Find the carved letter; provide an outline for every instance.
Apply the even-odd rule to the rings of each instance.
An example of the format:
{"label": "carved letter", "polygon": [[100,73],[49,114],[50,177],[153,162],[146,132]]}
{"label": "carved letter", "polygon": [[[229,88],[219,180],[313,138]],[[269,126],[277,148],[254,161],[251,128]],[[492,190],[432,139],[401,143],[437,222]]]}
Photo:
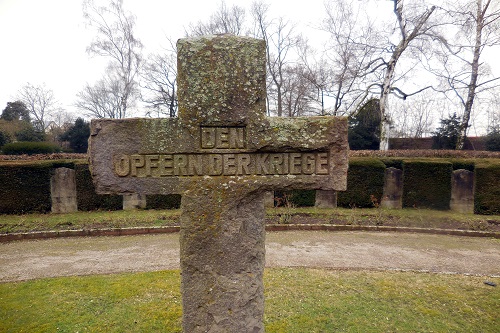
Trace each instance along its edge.
{"label": "carved letter", "polygon": [[328,153],[324,152],[325,153],[319,153],[317,154],[316,167],[316,174],[320,175],[324,175],[329,174],[328,157]]}
{"label": "carved letter", "polygon": [[238,154],[237,157],[237,174],[240,175],[248,175],[251,173],[249,169],[249,166],[251,162],[251,158],[249,154]]}
{"label": "carved letter", "polygon": [[301,174],[301,168],[300,170],[301,162],[301,154],[299,153],[290,153],[289,157],[290,167],[290,174]]}
{"label": "carved letter", "polygon": [[235,155],[233,154],[224,154],[223,157],[223,175],[235,175],[236,173],[236,166]]}
{"label": "carved letter", "polygon": [[131,164],[131,176],[136,177],[138,176],[137,172],[137,168],[141,168],[144,167],[145,163],[144,156],[136,154],[130,156]]}
{"label": "carved letter", "polygon": [[184,176],[188,174],[187,169],[187,156],[182,154],[175,154],[174,157],[173,163],[174,167],[174,175],[182,175]]}
{"label": "carved letter", "polygon": [[203,175],[202,160],[202,155],[188,155],[188,167],[189,175],[193,176],[195,175],[199,175],[197,176]]}
{"label": "carved letter", "polygon": [[145,158],[145,174],[147,177],[151,177],[152,176],[151,172],[151,168],[158,168],[158,162],[159,156],[157,155],[146,155]]}
{"label": "carved letter", "polygon": [[210,149],[215,148],[216,135],[215,134],[215,128],[211,127],[201,127],[201,148],[206,149]]}
{"label": "carved letter", "polygon": [[173,174],[173,160],[172,155],[168,154],[166,155],[160,155],[159,158],[159,165],[160,177],[167,176],[172,176]]}
{"label": "carved letter", "polygon": [[301,165],[302,171],[303,174],[307,174],[309,175],[314,173],[315,171],[315,154],[311,153],[304,153],[306,154],[302,154],[302,161]]}
{"label": "carved letter", "polygon": [[127,176],[129,174],[130,170],[130,161],[129,156],[125,155],[121,155],[118,159],[115,159],[115,172],[118,176],[123,177]]}
{"label": "carved letter", "polygon": [[244,127],[231,127],[233,128],[229,128],[229,147],[232,148],[237,148],[241,149],[245,148],[244,129]]}
{"label": "carved letter", "polygon": [[271,164],[270,171],[271,174],[275,174],[279,175],[283,174],[283,154],[279,153],[275,154],[271,154],[270,159],[271,160],[270,163]]}
{"label": "carved letter", "polygon": [[256,174],[261,175],[265,175],[269,174],[269,154],[257,154],[255,159],[256,169]]}
{"label": "carved letter", "polygon": [[226,149],[229,148],[229,128],[225,127],[219,127],[221,128],[216,128],[216,148]]}
{"label": "carved letter", "polygon": [[208,171],[209,175],[213,176],[217,176],[222,174],[222,156],[218,154],[209,154],[211,155],[207,155],[208,161]]}

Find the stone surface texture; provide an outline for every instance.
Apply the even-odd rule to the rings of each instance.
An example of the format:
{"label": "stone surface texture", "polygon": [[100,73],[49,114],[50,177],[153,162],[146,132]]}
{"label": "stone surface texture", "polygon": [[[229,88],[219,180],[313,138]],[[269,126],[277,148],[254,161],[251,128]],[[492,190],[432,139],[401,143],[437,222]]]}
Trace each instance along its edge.
{"label": "stone surface texture", "polygon": [[337,192],[335,191],[331,191],[317,190],[315,194],[315,207],[320,208],[337,208]]}
{"label": "stone surface texture", "polygon": [[77,195],[76,186],[75,171],[72,169],[63,167],[55,169],[55,174],[51,178],[50,182],[51,188],[51,209],[52,213],[69,213],[77,211]]}
{"label": "stone surface texture", "polygon": [[402,209],[403,181],[403,171],[397,168],[389,167],[385,171],[383,194],[381,202],[381,207],[385,208],[394,209]]}
{"label": "stone surface texture", "polygon": [[90,153],[91,171],[98,193],[182,194],[181,211],[180,257],[182,276],[183,314],[183,332],[263,332],[264,295],[262,278],[264,261],[264,192],[276,189],[307,189],[344,190],[346,186],[347,165],[347,118],[319,117],[284,119],[266,117],[266,48],[263,40],[226,35],[182,39],[178,41],[178,83],[179,119],[155,119],[93,120],[91,124]]}
{"label": "stone surface texture", "polygon": [[130,194],[124,194],[123,197],[123,210],[131,210],[142,209],[146,208],[146,195],[142,194],[132,193]]}
{"label": "stone surface texture", "polygon": [[457,212],[464,213],[474,213],[474,172],[462,169],[458,169],[453,171],[452,178],[452,184],[450,205],[450,209]]}

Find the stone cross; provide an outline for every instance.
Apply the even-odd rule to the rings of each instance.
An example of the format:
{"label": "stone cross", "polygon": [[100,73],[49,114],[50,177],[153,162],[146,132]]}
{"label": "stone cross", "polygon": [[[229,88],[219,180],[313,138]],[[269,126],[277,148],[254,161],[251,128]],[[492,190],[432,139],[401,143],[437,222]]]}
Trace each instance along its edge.
{"label": "stone cross", "polygon": [[291,118],[278,118],[266,117],[266,49],[264,41],[251,38],[226,35],[182,39],[178,41],[178,88],[179,118],[151,119],[93,120],[91,124],[90,153],[91,171],[98,193],[182,194],[181,207],[180,259],[182,276],[181,287],[183,302],[183,332],[264,332],[263,315],[264,310],[263,277],[265,246],[265,213],[263,197],[265,191],[277,189],[304,189],[345,190],[347,167],[347,122],[345,118],[325,117]]}

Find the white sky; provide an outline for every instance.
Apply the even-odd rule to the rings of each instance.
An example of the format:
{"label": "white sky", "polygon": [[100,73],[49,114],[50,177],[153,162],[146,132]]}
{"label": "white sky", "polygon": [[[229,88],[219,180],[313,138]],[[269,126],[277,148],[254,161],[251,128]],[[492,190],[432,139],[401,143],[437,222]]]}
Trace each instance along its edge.
{"label": "white sky", "polygon": [[[82,13],[82,1],[76,0],[0,0],[0,111],[4,109],[7,102],[14,101],[19,89],[28,82],[35,85],[45,83],[48,88],[53,90],[56,98],[61,102],[63,108],[70,112],[77,112],[73,105],[76,95],[87,82],[94,83],[100,76],[107,60],[101,58],[91,57],[86,53],[86,49],[95,33],[85,25]],[[124,8],[136,15],[136,35],[144,44],[146,53],[151,52],[166,44],[166,36],[176,39],[183,37],[184,29],[189,23],[207,19],[219,5],[220,1],[210,0],[124,0]],[[324,0],[293,1],[289,0],[269,0],[273,17],[283,16],[293,21],[302,21],[299,30],[307,30],[308,26],[317,25],[324,16]],[[228,6],[235,4],[248,8],[252,0],[225,0]],[[379,6],[381,2],[387,5],[387,1],[377,1]],[[309,34],[308,38],[315,38]]]}
{"label": "white sky", "polygon": [[[35,85],[45,83],[46,87],[53,90],[56,98],[65,110],[78,116],[78,112],[73,105],[77,94],[87,82],[92,84],[102,75],[107,59],[95,57],[91,58],[85,51],[95,33],[91,28],[87,28],[82,13],[82,0],[0,0],[0,113],[5,107],[7,102],[14,101],[19,89],[28,82]],[[145,54],[159,50],[161,46],[167,44],[166,35],[174,40],[183,37],[185,28],[189,23],[207,19],[218,7],[220,0],[124,0],[124,8],[136,16],[136,35],[145,46]],[[311,27],[319,24],[324,17],[324,0],[295,1],[291,0],[267,0],[271,7],[271,17],[281,16],[298,23],[297,30],[303,33],[310,40],[318,40],[321,33]],[[363,0],[362,5],[369,8],[368,12],[378,12],[377,20],[393,19],[392,2],[385,0]],[[227,5],[237,4],[248,9],[252,0],[226,0]],[[498,57],[493,54],[494,63],[498,65],[495,71],[500,73]],[[320,49],[323,45],[315,45]]]}

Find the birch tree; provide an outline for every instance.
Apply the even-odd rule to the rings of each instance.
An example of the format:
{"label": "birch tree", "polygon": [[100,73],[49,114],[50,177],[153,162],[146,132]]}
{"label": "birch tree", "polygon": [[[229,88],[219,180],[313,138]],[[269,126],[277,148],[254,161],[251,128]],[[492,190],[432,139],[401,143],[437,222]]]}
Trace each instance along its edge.
{"label": "birch tree", "polygon": [[491,75],[488,65],[482,59],[483,52],[490,48],[500,48],[500,2],[493,0],[467,0],[467,3],[449,3],[447,10],[451,24],[455,26],[455,37],[448,39],[442,37],[442,50],[438,54],[440,65],[439,69],[433,68],[433,72],[439,76],[447,87],[446,91],[451,92],[453,96],[459,100],[463,110],[460,125],[460,130],[455,149],[463,149],[464,144],[474,108],[475,102],[479,95],[486,91],[499,86],[500,82],[500,77]]}
{"label": "birch tree", "polygon": [[383,75],[382,82],[379,86],[380,90],[379,98],[380,106],[381,125],[380,140],[380,150],[387,150],[389,147],[389,131],[390,121],[387,114],[388,100],[390,94],[396,94],[405,99],[411,95],[404,92],[400,89],[394,86],[394,81],[397,65],[404,52],[409,48],[410,44],[421,38],[427,37],[432,26],[429,23],[429,19],[435,10],[435,6],[426,9],[422,12],[416,12],[414,7],[411,12],[405,10],[403,0],[393,0],[393,9],[396,19],[399,38],[399,43],[391,45],[391,50],[388,60],[381,58],[372,64],[376,67],[380,65],[383,70]]}

